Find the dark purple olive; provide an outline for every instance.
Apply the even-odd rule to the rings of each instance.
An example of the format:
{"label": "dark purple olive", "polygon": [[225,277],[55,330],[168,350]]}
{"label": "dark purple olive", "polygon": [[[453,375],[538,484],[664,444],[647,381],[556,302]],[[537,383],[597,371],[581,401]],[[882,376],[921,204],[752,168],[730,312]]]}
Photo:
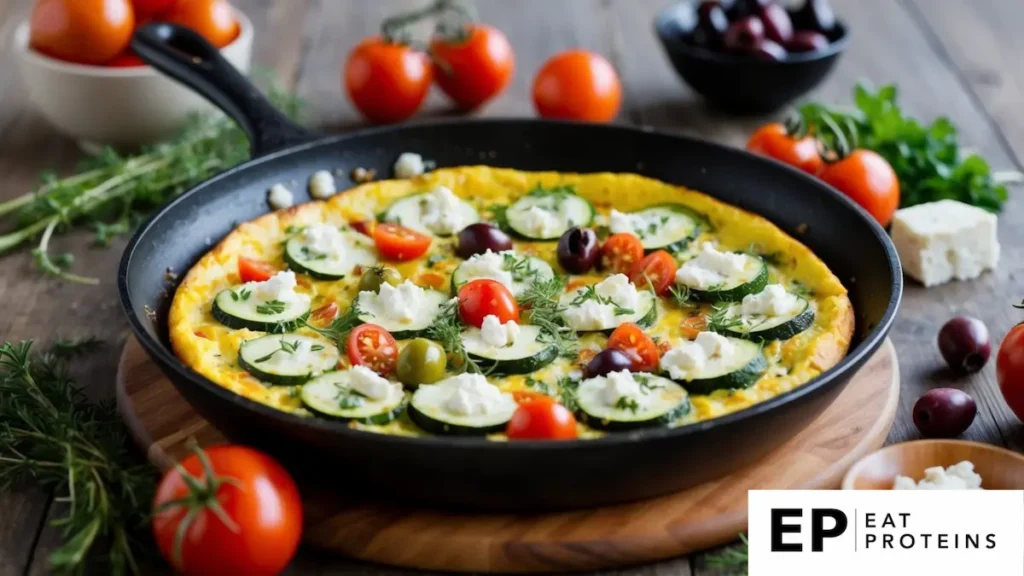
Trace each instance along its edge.
{"label": "dark purple olive", "polygon": [[698,7],[697,24],[691,36],[691,43],[713,49],[717,49],[721,47],[724,35],[729,26],[729,21],[724,10],[720,4],[713,0],[706,0]]}
{"label": "dark purple olive", "polygon": [[489,224],[483,223],[477,223],[467,226],[458,233],[458,244],[456,250],[457,255],[462,258],[468,258],[476,254],[485,253],[488,249],[494,252],[498,252],[513,249],[512,239],[503,231]]}
{"label": "dark purple olive", "polygon": [[774,0],[734,0],[725,7],[730,21],[737,21],[749,16],[758,14],[761,8],[770,4],[774,3]]}
{"label": "dark purple olive", "polygon": [[784,44],[792,38],[793,34],[793,25],[789,15],[781,5],[777,4],[770,4],[763,7],[758,14],[764,26],[765,33],[765,37],[780,44]]}
{"label": "dark purple olive", "polygon": [[599,376],[603,376],[609,373],[627,370],[631,370],[633,364],[631,358],[625,353],[616,349],[609,348],[603,350],[595,355],[586,366],[583,371],[585,378],[593,378]]}
{"label": "dark purple olive", "polygon": [[779,61],[784,59],[788,52],[778,43],[768,39],[763,39],[752,52],[755,57],[762,60]]}
{"label": "dark purple olive", "polygon": [[785,44],[786,49],[795,53],[816,52],[826,49],[829,45],[829,41],[826,36],[818,32],[803,30],[801,31],[796,31],[790,41]]}
{"label": "dark purple olive", "polygon": [[991,344],[988,329],[983,322],[975,318],[964,316],[957,316],[947,322],[940,330],[938,334],[938,347],[943,357],[952,370],[959,374],[966,374],[976,372],[986,364],[991,354]]}
{"label": "dark purple olive", "polygon": [[557,258],[560,265],[567,271],[574,274],[581,274],[587,272],[595,266],[600,255],[599,242],[596,232],[588,228],[572,227],[561,236],[557,246]]}
{"label": "dark purple olive", "polygon": [[913,419],[916,426],[923,435],[930,437],[957,437],[969,428],[975,417],[977,412],[976,404],[973,398],[965,392],[952,388],[938,388],[930,391],[923,395],[915,404],[913,410]]}
{"label": "dark purple olive", "polygon": [[797,30],[804,30],[820,32],[826,35],[834,30],[836,26],[836,18],[833,10],[830,4],[829,0],[806,0],[804,4],[793,14],[792,19]]}
{"label": "dark purple olive", "polygon": [[729,27],[723,39],[723,45],[727,50],[741,52],[749,52],[755,50],[764,38],[764,25],[758,17],[754,16],[750,16],[736,22]]}

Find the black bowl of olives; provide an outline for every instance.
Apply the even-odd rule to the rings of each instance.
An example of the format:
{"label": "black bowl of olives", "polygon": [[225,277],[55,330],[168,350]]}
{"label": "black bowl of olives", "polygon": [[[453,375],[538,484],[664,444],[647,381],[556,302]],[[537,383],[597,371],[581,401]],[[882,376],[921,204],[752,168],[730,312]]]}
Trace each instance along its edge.
{"label": "black bowl of olives", "polygon": [[818,85],[830,72],[848,44],[849,32],[846,26],[836,18],[827,0],[803,0],[797,7],[788,9],[775,0],[684,0],[663,10],[655,20],[656,32],[675,69],[686,83],[713,105],[730,112],[745,114],[765,114],[783,108]]}

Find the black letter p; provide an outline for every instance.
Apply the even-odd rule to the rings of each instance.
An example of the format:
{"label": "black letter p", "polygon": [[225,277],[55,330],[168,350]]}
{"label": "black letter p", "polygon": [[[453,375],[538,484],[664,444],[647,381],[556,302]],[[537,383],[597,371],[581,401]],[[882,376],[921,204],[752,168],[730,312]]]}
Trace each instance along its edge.
{"label": "black letter p", "polygon": [[[837,537],[844,533],[848,525],[848,521],[846,516],[842,511],[835,509],[812,509],[812,552],[823,552],[823,539]],[[823,525],[826,517],[832,518],[836,525],[831,529],[825,530]]]}

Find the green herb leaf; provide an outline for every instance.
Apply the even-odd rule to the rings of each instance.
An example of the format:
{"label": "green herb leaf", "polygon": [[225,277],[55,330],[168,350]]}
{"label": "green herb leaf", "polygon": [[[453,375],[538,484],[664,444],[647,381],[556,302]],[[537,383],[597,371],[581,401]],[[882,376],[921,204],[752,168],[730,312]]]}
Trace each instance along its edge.
{"label": "green herb leaf", "polygon": [[271,300],[257,306],[256,309],[257,313],[264,315],[271,315],[280,314],[284,312],[286,305],[284,302],[277,300]]}

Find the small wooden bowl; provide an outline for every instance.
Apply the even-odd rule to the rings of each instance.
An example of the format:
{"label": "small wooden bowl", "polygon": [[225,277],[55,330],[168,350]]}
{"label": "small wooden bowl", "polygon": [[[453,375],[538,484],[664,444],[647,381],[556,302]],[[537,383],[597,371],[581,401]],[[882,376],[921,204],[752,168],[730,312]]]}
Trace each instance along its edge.
{"label": "small wooden bowl", "polygon": [[919,481],[923,478],[925,469],[936,466],[948,467],[966,460],[974,464],[975,472],[982,477],[982,488],[994,490],[1024,490],[1024,456],[1008,450],[983,443],[955,440],[921,440],[890,445],[864,457],[852,466],[843,480],[842,490],[891,490],[897,475],[904,475]]}

